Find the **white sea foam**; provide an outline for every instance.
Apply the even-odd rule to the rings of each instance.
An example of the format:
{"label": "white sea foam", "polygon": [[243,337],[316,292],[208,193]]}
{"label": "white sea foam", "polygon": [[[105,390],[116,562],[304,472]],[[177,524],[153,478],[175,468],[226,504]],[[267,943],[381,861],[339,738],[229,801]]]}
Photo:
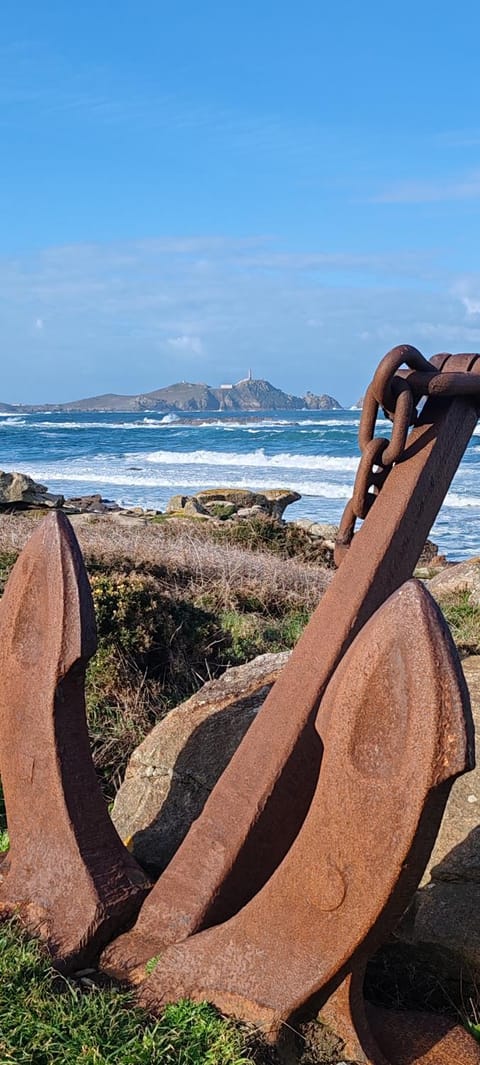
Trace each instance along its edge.
{"label": "white sea foam", "polygon": [[127,455],[127,458],[135,463],[143,461],[151,464],[183,466],[187,465],[258,469],[328,470],[345,472],[355,471],[358,465],[358,458],[326,455],[303,455],[288,453],[281,453],[267,456],[263,448],[252,452],[232,452],[197,450],[189,452],[170,451],[166,450]]}
{"label": "white sea foam", "polygon": [[472,507],[480,508],[480,496],[463,495],[455,492],[449,492],[446,497],[444,505],[455,508],[474,508]]}
{"label": "white sea foam", "polygon": [[[68,484],[85,485],[103,485],[107,491],[108,486],[120,486],[138,489],[155,488],[168,488],[172,490],[183,488],[217,487],[219,483],[218,471],[214,468],[195,472],[182,469],[163,474],[160,470],[154,474],[149,470],[112,469],[111,465],[87,464],[81,465],[73,462],[39,466],[33,465],[32,476],[56,489]],[[335,499],[346,499],[350,497],[352,489],[352,483],[338,483],[312,480],[295,483],[295,489],[303,495]],[[230,487],[272,488],[272,478],[267,475],[243,476],[239,472],[236,476],[227,478]]]}
{"label": "white sea foam", "polygon": [[163,416],[160,420],[157,418],[153,418],[143,417],[143,424],[153,426],[174,424],[174,423],[179,421],[179,416],[175,413],[171,412]]}
{"label": "white sea foam", "polygon": [[173,427],[176,423],[172,421],[170,422],[159,421],[154,419],[143,419],[142,421],[130,422],[97,422],[75,421],[69,422],[47,421],[23,423],[18,422],[14,423],[26,425],[30,428],[45,430],[81,430],[100,429],[106,432],[113,430],[150,430],[153,428],[157,428],[161,429]]}
{"label": "white sea foam", "polygon": [[[197,420],[193,417],[170,413],[160,417],[145,417],[134,420],[103,421],[97,420],[80,420],[76,419],[56,421],[52,412],[45,411],[45,420],[38,420],[38,414],[17,414],[9,412],[0,412],[0,426],[27,427],[31,429],[76,431],[96,429],[108,432],[113,430],[132,431],[159,429],[180,428],[190,430],[209,430],[214,429],[226,432],[238,431],[255,432],[268,431],[280,433],[286,429],[302,431],[304,426],[314,433],[322,433],[331,428],[341,428],[347,432],[358,428],[359,420],[350,418],[286,419],[245,420],[245,421],[221,419]],[[391,423],[384,419],[378,419],[377,428],[391,428]],[[46,420],[47,413],[53,420]]]}

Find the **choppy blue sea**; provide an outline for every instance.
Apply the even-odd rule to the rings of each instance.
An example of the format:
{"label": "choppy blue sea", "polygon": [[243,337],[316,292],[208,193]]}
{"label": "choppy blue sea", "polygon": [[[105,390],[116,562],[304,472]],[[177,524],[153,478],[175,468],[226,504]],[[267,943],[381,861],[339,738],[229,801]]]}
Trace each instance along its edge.
{"label": "choppy blue sea", "polygon": [[[143,414],[96,413],[9,415],[0,416],[0,469],[25,471],[55,492],[69,496],[96,493],[122,504],[163,509],[169,497],[176,492],[191,494],[204,487],[235,486],[258,488],[291,487],[301,493],[302,500],[288,508],[286,518],[304,517],[337,523],[351,491],[359,456],[357,440],[359,411],[297,412],[165,415],[154,412]],[[442,552],[453,560],[480,552],[480,426],[473,437],[432,533]],[[390,428],[386,421],[379,428]]]}

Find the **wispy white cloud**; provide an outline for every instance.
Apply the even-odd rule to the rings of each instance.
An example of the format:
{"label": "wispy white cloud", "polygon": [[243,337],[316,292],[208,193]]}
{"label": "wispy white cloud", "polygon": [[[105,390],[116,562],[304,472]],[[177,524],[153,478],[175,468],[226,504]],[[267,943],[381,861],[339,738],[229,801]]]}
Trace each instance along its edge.
{"label": "wispy white cloud", "polygon": [[196,355],[200,355],[204,352],[204,347],[200,337],[183,334],[179,336],[167,338],[167,344],[176,351],[188,353],[192,353]]}
{"label": "wispy white cloud", "polygon": [[403,181],[392,185],[371,198],[372,202],[390,204],[416,204],[455,201],[475,200],[480,198],[480,171],[475,170],[466,175],[452,179]]}
{"label": "wispy white cloud", "polygon": [[460,302],[464,308],[468,319],[474,318],[480,314],[480,275],[471,275],[458,278],[452,285],[452,293]]}
{"label": "wispy white cloud", "polygon": [[[2,369],[2,399],[59,400],[108,391],[129,392],[148,391],[178,376],[203,379],[217,385],[226,374],[241,378],[248,366],[296,394],[309,388],[332,393],[348,404],[356,398],[381,355],[394,344],[405,340],[425,348],[427,355],[438,349],[479,346],[480,325],[472,312],[480,294],[479,278],[444,278],[438,269],[428,284],[422,278],[430,269],[428,256],[405,255],[401,270],[394,254],[356,255],[326,250],[307,252],[286,250],[270,239],[255,236],[247,239],[186,236],[117,243],[71,245],[0,260],[0,312],[4,347],[13,354]],[[42,336],[42,361],[38,360],[38,341]]]}

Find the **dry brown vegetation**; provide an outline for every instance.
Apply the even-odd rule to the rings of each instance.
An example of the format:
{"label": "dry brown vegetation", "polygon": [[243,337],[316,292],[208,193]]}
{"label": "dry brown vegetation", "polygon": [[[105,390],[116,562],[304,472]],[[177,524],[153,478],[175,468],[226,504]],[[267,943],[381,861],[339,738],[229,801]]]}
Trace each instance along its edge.
{"label": "dry brown vegetation", "polygon": [[[254,551],[245,534],[245,547],[215,541],[204,524],[183,519],[156,524],[138,519],[109,516],[82,516],[74,517],[73,524],[88,567],[95,569],[99,564],[111,570],[150,572],[171,596],[176,591],[181,595],[188,587],[190,596],[212,595],[212,600],[227,609],[253,594],[265,611],[279,612],[289,608],[312,610],[328,584],[331,575],[328,570],[296,558],[289,558],[268,549]],[[2,515],[0,521],[0,553],[19,552],[31,534],[34,517],[26,513],[19,515]]]}

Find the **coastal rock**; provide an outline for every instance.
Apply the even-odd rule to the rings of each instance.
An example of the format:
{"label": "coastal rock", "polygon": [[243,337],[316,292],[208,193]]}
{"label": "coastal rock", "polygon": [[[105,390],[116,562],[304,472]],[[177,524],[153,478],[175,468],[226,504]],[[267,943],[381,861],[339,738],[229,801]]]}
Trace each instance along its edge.
{"label": "coastal rock", "polygon": [[305,408],[311,410],[342,410],[341,406],[337,400],[327,394],[316,395],[309,391],[307,391],[304,400]]}
{"label": "coastal rock", "polygon": [[189,497],[184,495],[177,494],[171,497],[166,506],[166,513],[174,513],[182,510]]}
{"label": "coastal rock", "polygon": [[480,835],[480,656],[472,656],[462,661],[462,665],[469,689],[476,732],[476,768],[458,779],[453,785],[438,836],[420,888],[416,894],[414,902],[397,931],[398,937],[412,944],[428,947],[438,958],[441,965],[457,972],[463,968],[472,971],[477,979],[480,974]]}
{"label": "coastal rock", "polygon": [[191,497],[184,503],[183,511],[186,515],[193,516],[202,516],[207,517],[209,516],[208,511],[199,501],[196,497]]}
{"label": "coastal rock", "polygon": [[100,494],[87,495],[89,496],[75,497],[67,499],[64,504],[63,509],[69,513],[103,513],[114,510],[121,510],[117,503],[103,499]]}
{"label": "coastal rock", "polygon": [[313,522],[309,529],[310,535],[317,539],[323,540],[325,544],[333,550],[335,545],[335,541],[338,534],[338,526],[322,523]]}
{"label": "coastal rock", "polygon": [[64,496],[49,493],[46,487],[35,482],[32,478],[25,474],[17,472],[8,473],[0,470],[0,507],[48,507],[57,508],[62,506],[64,502]]}
{"label": "coastal rock", "polygon": [[131,838],[134,856],[154,875],[160,874],[184,838],[193,820],[198,817],[214,785],[228,763],[287,660],[290,652],[263,654],[243,666],[228,669],[218,680],[209,682],[187,701],[168,713],[132,754],[126,772],[125,779],[116,797],[112,815],[117,830],[123,839]]}
{"label": "coastal rock", "polygon": [[265,496],[247,489],[222,487],[203,490],[197,494],[196,497],[199,503],[206,506],[216,502],[226,502],[232,504],[236,507],[249,507],[255,505],[261,505],[265,503]]}
{"label": "coastal rock", "polygon": [[320,557],[323,565],[330,567],[334,567],[334,558],[335,542],[338,531],[338,526],[332,524],[316,522],[304,518],[302,519],[297,519],[293,524],[307,534],[311,541],[321,552]]}
{"label": "coastal rock", "polygon": [[297,492],[290,489],[270,489],[263,492],[267,501],[269,513],[272,517],[281,520],[285,509],[291,504],[300,500],[302,496]]}
{"label": "coastal rock", "polygon": [[450,565],[444,569],[430,580],[428,586],[430,592],[438,599],[463,591],[470,592],[469,600],[472,605],[480,605],[480,555],[463,562]]}
{"label": "coastal rock", "polygon": [[316,523],[312,519],[306,518],[299,518],[301,519],[296,519],[291,523],[307,532],[309,532]]}
{"label": "coastal rock", "polygon": [[260,493],[248,489],[219,487],[205,490],[193,496],[174,495],[169,501],[166,510],[170,514],[201,515],[215,519],[224,520],[235,517],[244,518],[251,518],[262,515],[280,520],[287,506],[301,498],[300,494],[291,489],[273,488]]}
{"label": "coastal rock", "polygon": [[255,505],[250,507],[243,507],[237,508],[235,516],[239,519],[245,519],[250,520],[261,517],[265,517],[265,508],[259,505]]}
{"label": "coastal rock", "polygon": [[142,412],[155,411],[175,413],[201,411],[209,412],[227,410],[251,412],[255,410],[274,410],[341,409],[337,401],[328,395],[316,396],[309,392],[304,398],[284,392],[264,379],[255,379],[250,375],[241,381],[216,388],[205,383],[179,382],[144,394],[122,395],[109,393],[61,404],[33,405],[0,405],[0,410],[15,412],[48,411],[111,411],[122,412],[135,411]]}

